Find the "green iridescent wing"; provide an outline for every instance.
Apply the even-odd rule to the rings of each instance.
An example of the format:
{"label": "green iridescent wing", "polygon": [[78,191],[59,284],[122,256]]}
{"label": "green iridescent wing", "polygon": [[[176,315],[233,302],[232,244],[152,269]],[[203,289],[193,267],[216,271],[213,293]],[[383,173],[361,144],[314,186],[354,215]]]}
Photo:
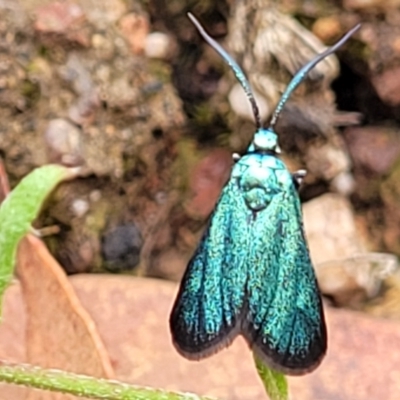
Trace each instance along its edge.
{"label": "green iridescent wing", "polygon": [[299,375],[310,371],[318,366],[326,351],[326,330],[321,300],[303,232],[299,199],[292,182],[273,195],[267,207],[259,212],[251,211],[245,202],[243,191],[236,178],[232,178],[224,190],[201,242],[187,268],[170,318],[170,324],[174,345],[181,354],[190,359],[199,359],[210,355],[230,344],[236,335],[242,334],[260,359],[277,370],[292,375]]}
{"label": "green iridescent wing", "polygon": [[248,314],[243,322],[243,334],[257,355],[269,365],[282,372],[293,375],[298,375],[309,372],[318,366],[326,351],[327,343],[327,336],[321,300],[303,231],[299,198],[294,187],[289,187],[280,193],[275,195],[268,207],[257,214],[251,224],[252,240],[247,259],[248,280],[246,285]]}
{"label": "green iridescent wing", "polygon": [[211,217],[209,225],[194,255],[189,263],[181,283],[180,289],[170,317],[170,326],[174,345],[181,354],[190,359],[199,359],[209,355],[228,345],[238,333],[240,328],[240,315],[244,299],[244,287],[247,278],[244,255],[248,245],[247,240],[250,233],[246,218],[248,213],[236,181],[232,178],[225,187],[218,203]]}

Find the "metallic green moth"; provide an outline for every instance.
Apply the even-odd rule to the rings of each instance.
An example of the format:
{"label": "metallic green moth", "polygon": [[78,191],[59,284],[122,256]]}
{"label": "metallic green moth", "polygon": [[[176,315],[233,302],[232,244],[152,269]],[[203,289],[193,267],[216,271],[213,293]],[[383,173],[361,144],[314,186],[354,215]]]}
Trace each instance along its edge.
{"label": "metallic green moth", "polygon": [[205,40],[218,52],[232,69],[251,103],[257,128],[253,140],[246,153],[235,162],[230,179],[224,188],[200,243],[186,269],[170,318],[170,327],[174,344],[179,353],[189,359],[197,360],[208,356],[229,345],[237,335],[242,335],[259,358],[275,370],[292,375],[301,375],[314,370],[322,360],[327,350],[327,334],[321,298],[303,230],[300,200],[297,191],[298,183],[306,172],[300,170],[292,176],[277,155],[279,151],[278,138],[274,130],[277,119],[290,95],[316,64],[335,51],[358,29],[358,25],[348,32],[341,40],[301,68],[289,84],[275,110],[268,129],[262,127],[256,102],[248,81],[240,67],[220,45],[208,35],[192,14],[188,15]]}

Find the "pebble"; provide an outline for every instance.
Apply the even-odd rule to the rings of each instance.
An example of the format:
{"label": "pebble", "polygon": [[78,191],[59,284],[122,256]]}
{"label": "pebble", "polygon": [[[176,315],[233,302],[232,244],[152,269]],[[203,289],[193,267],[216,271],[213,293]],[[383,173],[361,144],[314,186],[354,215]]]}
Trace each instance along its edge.
{"label": "pebble", "polygon": [[395,67],[386,70],[382,73],[373,76],[371,81],[380,98],[386,103],[392,106],[396,106],[400,104],[400,67]]}
{"label": "pebble", "polygon": [[118,20],[127,12],[128,2],[121,0],[79,0],[81,6],[85,13],[86,17],[90,23],[94,25],[98,30],[104,30],[109,29],[111,25],[117,24]]}
{"label": "pebble", "polygon": [[76,3],[62,2],[55,1],[57,2],[50,3],[36,9],[36,19],[33,27],[38,31],[43,32],[51,32],[62,33],[67,31],[75,23],[84,19],[84,14],[80,6]]}
{"label": "pebble", "polygon": [[331,180],[330,185],[333,191],[335,191],[340,194],[344,196],[348,196],[354,192],[356,184],[353,175],[349,172],[345,172],[345,171],[340,173],[335,177]]}
{"label": "pebble", "polygon": [[400,161],[397,161],[388,175],[381,184],[380,189],[380,195],[384,205],[383,212],[383,230],[383,238],[385,247],[398,255],[400,254],[400,210],[399,206],[400,202]]}
{"label": "pebble", "polygon": [[39,7],[35,11],[35,17],[34,28],[37,32],[45,34],[52,34],[56,33],[59,37],[66,39],[70,42],[76,43],[87,48],[90,43],[90,39],[88,29],[84,28],[85,14],[78,4],[70,2],[60,2],[56,1]]}
{"label": "pebble", "polygon": [[314,145],[310,144],[307,149],[305,158],[307,162],[307,169],[315,175],[324,179],[324,180],[329,181],[333,179],[343,172],[347,172],[350,170],[351,164],[349,156],[343,148],[332,143],[328,142],[322,145]]}
{"label": "pebble", "polygon": [[75,126],[66,120],[61,118],[57,118],[50,121],[44,134],[45,142],[48,148],[48,155],[51,162],[60,162],[69,166],[75,166],[79,165],[82,159],[81,150],[81,131]]}
{"label": "pebble", "polygon": [[133,13],[131,13],[122,17],[119,24],[122,34],[128,42],[132,53],[135,54],[140,54],[144,51],[146,44],[146,39],[148,35],[149,31],[149,23],[148,19],[145,15]]}
{"label": "pebble", "polygon": [[195,166],[189,179],[190,191],[192,195],[190,199],[185,204],[185,213],[192,218],[199,219],[206,219],[211,213],[219,197],[224,184],[228,180],[232,164],[232,157],[229,151],[222,149],[214,149]]}
{"label": "pebble", "polygon": [[103,235],[102,242],[102,251],[105,263],[105,267],[109,270],[114,272],[128,270],[132,270],[139,263],[140,257],[140,252],[143,244],[143,240],[140,232],[137,226],[133,222],[115,227],[109,230]]}
{"label": "pebble", "polygon": [[332,16],[324,17],[317,19],[314,23],[312,27],[312,32],[320,39],[325,42],[329,41],[338,37],[341,33],[341,24],[338,15],[334,15]]}
{"label": "pebble", "polygon": [[[239,83],[233,84],[233,86],[228,96],[229,103],[234,113],[239,116],[245,118],[254,122],[254,115],[251,106],[247,97],[242,87]],[[261,120],[265,120],[271,114],[272,110],[269,106],[267,100],[253,89],[254,96],[258,106],[260,114]]]}
{"label": "pebble", "polygon": [[385,253],[364,253],[362,254],[355,254],[350,257],[334,260],[318,264],[316,268],[317,272],[319,286],[322,293],[331,297],[336,306],[341,306],[358,308],[368,300],[375,298],[378,294],[384,279],[388,277],[397,271],[399,267],[397,258],[393,254]]}
{"label": "pebble", "polygon": [[102,198],[102,194],[100,190],[92,190],[89,195],[89,198],[91,202],[97,202]]}
{"label": "pebble", "polygon": [[74,199],[71,205],[71,210],[75,216],[79,218],[84,216],[87,212],[89,209],[89,203],[87,200],[81,199]]}
{"label": "pebble", "polygon": [[378,294],[382,281],[397,270],[398,264],[396,257],[392,254],[376,253],[369,253],[366,245],[367,241],[365,233],[358,229],[350,203],[344,196],[337,194],[326,194],[306,203],[303,207],[304,227],[321,292],[325,295],[329,295],[336,305],[358,308],[367,300],[371,299]]}
{"label": "pebble", "polygon": [[350,127],[345,130],[344,135],[348,149],[353,160],[354,166],[365,168],[372,172],[379,174],[384,174],[390,171],[390,170],[400,156],[400,131],[398,128],[381,126],[367,126],[365,127]]}
{"label": "pebble", "polygon": [[69,119],[78,125],[86,125],[92,123],[95,119],[95,111],[99,108],[100,104],[98,93],[95,91],[93,91],[87,95],[81,96],[75,103],[71,105],[68,111],[68,115]]}
{"label": "pebble", "polygon": [[305,231],[314,265],[336,259],[350,257],[355,254],[367,252],[360,238],[360,234],[357,230],[352,208],[348,200],[339,194],[327,193],[303,204],[303,214]]}
{"label": "pebble", "polygon": [[391,8],[395,8],[400,6],[400,0],[344,0],[343,5],[345,9],[357,10],[361,10],[365,11],[369,10],[384,9],[389,7]]}
{"label": "pebble", "polygon": [[144,52],[147,57],[152,58],[163,59],[165,60],[171,58],[171,53],[172,41],[169,35],[162,32],[151,32],[145,39],[144,48]]}

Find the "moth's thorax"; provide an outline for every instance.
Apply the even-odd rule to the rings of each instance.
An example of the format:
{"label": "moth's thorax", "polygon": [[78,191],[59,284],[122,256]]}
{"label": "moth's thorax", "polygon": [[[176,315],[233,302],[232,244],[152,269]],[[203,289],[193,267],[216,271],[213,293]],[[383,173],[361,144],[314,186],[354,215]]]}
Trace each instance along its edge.
{"label": "moth's thorax", "polygon": [[251,153],[243,156],[235,165],[232,172],[232,178],[236,178],[247,206],[254,211],[259,211],[267,207],[274,195],[287,190],[294,184],[291,176],[284,163],[278,158],[272,154]]}
{"label": "moth's thorax", "polygon": [[271,129],[259,128],[256,132],[253,140],[249,148],[249,152],[255,151],[258,152],[271,152],[276,153],[279,148],[278,143],[278,138],[275,132]]}

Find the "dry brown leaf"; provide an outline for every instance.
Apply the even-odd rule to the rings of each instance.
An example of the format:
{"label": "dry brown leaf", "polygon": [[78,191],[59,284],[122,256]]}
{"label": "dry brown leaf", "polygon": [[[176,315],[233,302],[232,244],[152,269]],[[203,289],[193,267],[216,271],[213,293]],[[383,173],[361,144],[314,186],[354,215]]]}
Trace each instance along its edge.
{"label": "dry brown leaf", "polygon": [[5,169],[3,160],[0,156],[0,205],[10,191],[10,189],[7,175]]}
{"label": "dry brown leaf", "polygon": [[[17,273],[22,286],[27,313],[26,338],[27,362],[44,367],[61,369],[72,372],[85,374],[97,377],[112,378],[114,374],[109,357],[92,319],[81,304],[62,269],[50,254],[42,241],[31,234],[21,241],[18,251]],[[70,399],[75,397],[53,393],[31,391],[28,400],[37,399]]]}
{"label": "dry brown leaf", "polygon": [[[0,359],[21,363],[26,363],[25,329],[26,323],[26,314],[24,305],[22,299],[21,288],[18,281],[14,280],[12,284],[7,289],[4,294],[2,315],[0,327]],[[25,387],[11,384],[0,383],[0,400],[6,399],[15,400],[25,399],[29,389]]]}

